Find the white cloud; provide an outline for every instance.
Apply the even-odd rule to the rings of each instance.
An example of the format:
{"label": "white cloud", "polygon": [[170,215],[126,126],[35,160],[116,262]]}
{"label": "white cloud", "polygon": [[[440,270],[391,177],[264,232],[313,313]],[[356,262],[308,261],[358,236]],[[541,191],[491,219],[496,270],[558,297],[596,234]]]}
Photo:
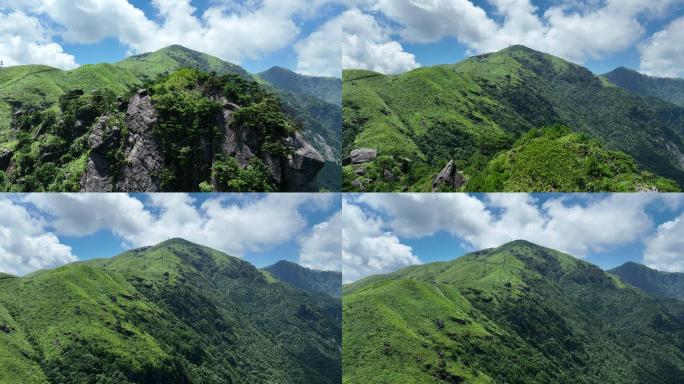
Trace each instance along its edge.
{"label": "white cloud", "polygon": [[307,75],[320,75],[336,77],[341,77],[341,62],[342,22],[342,17],[339,16],[330,20],[303,40],[296,44],[295,48],[298,58],[297,72]]}
{"label": "white cloud", "polygon": [[32,216],[26,208],[6,198],[0,197],[0,241],[0,272],[21,275],[40,269],[54,267],[67,263],[75,261],[76,257],[72,253],[70,247],[61,243],[59,239],[52,233],[45,231],[45,222],[37,217]]}
{"label": "white cloud", "polygon": [[641,56],[641,71],[649,75],[665,77],[684,77],[684,43],[684,17],[680,17],[672,22],[661,31],[657,32],[641,45],[639,49]]}
{"label": "white cloud", "polygon": [[343,278],[344,282],[351,282],[372,274],[387,273],[411,265],[420,264],[419,258],[414,255],[411,247],[401,243],[398,237],[384,230],[382,219],[372,217],[363,212],[361,208],[343,199],[342,218],[342,248]]}
{"label": "white cloud", "polygon": [[245,252],[265,250],[293,239],[306,228],[307,223],[301,212],[309,206],[329,203],[331,199],[327,195],[305,194],[271,194],[259,199],[246,196],[238,202],[224,195],[207,199],[198,208],[191,196],[184,194],[150,194],[147,206],[135,197],[123,194],[74,194],[42,195],[27,195],[25,200],[51,216],[51,225],[59,235],[85,236],[103,229],[109,230],[124,241],[126,245],[135,247],[155,244],[173,237],[180,237],[215,248],[236,256],[242,256]]}
{"label": "white cloud", "polygon": [[426,194],[376,195],[369,194],[360,196],[359,200],[376,210],[389,216],[388,222],[393,231],[399,236],[417,238],[433,234],[439,231],[446,231],[468,242],[476,249],[494,247],[515,239],[523,239],[566,252],[579,257],[585,256],[590,252],[598,252],[614,247],[634,243],[653,229],[653,222],[644,209],[660,197],[653,194],[629,195],[614,194],[591,197],[585,195],[580,200],[569,197],[552,198],[541,204],[532,194],[493,194],[481,199],[475,196],[459,194],[430,195]]}
{"label": "white cloud", "polygon": [[341,242],[342,220],[342,211],[340,210],[327,220],[314,226],[312,230],[300,239],[301,246],[299,260],[300,264],[309,268],[321,270],[326,270],[341,271]]}
{"label": "white cloud", "polygon": [[5,66],[25,64],[43,64],[68,69],[76,67],[75,57],[64,52],[61,46],[51,41],[51,32],[43,26],[37,18],[20,11],[6,13],[0,12],[0,58]]}
{"label": "white cloud", "polygon": [[344,23],[343,27],[342,56],[342,68],[366,69],[383,73],[397,73],[404,72],[419,66],[413,54],[404,51],[403,47],[397,42],[390,39],[388,35],[373,17],[363,13],[357,9],[350,9],[343,14]]}
{"label": "white cloud", "polygon": [[673,272],[684,272],[684,213],[677,218],[671,221],[666,222],[658,226],[655,234],[646,241],[646,248],[644,254],[644,263],[649,267],[664,271]]}

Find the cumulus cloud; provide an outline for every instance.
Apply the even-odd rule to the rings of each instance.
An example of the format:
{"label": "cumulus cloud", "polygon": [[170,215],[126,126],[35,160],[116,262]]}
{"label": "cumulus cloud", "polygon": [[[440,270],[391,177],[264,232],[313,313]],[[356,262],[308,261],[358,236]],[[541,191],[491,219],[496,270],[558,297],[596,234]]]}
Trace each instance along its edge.
{"label": "cumulus cloud", "polygon": [[684,272],[684,213],[675,219],[664,223],[658,226],[655,234],[647,240],[644,255],[644,263],[649,267],[664,271],[673,272]]}
{"label": "cumulus cloud", "polygon": [[656,33],[640,46],[639,49],[641,56],[641,71],[649,75],[665,77],[684,77],[684,46],[681,41],[684,41],[684,16],[673,21],[662,30]]}
{"label": "cumulus cloud", "polygon": [[27,208],[6,198],[0,197],[0,241],[0,272],[21,275],[40,269],[54,267],[67,263],[75,261],[76,257],[72,253],[70,247],[61,243],[59,239],[52,233],[45,230],[45,222],[39,218],[32,216]]}
{"label": "cumulus cloud", "polygon": [[326,221],[315,225],[311,231],[302,237],[300,241],[301,249],[300,248],[299,263],[311,269],[341,271],[341,242],[342,220],[342,211],[339,211]]}
{"label": "cumulus cloud", "polygon": [[343,278],[344,282],[352,282],[362,277],[374,274],[387,273],[407,266],[421,263],[418,257],[414,255],[411,247],[402,243],[397,236],[385,230],[383,221],[379,218],[368,215],[359,207],[343,199],[342,218],[342,248]]}
{"label": "cumulus cloud", "polygon": [[398,73],[413,69],[419,66],[413,54],[405,52],[401,44],[396,41],[391,40],[388,34],[372,16],[363,13],[358,9],[354,8],[347,11],[342,16],[344,20],[342,47],[342,68],[366,69],[383,73]]}
{"label": "cumulus cloud", "polygon": [[25,200],[51,217],[51,227],[60,235],[85,236],[101,230],[109,230],[124,241],[125,245],[135,247],[155,244],[173,237],[180,237],[215,248],[236,256],[242,256],[245,252],[265,250],[293,239],[306,228],[307,222],[302,213],[304,209],[313,205],[329,204],[331,198],[325,195],[301,194],[274,194],[261,198],[245,197],[237,200],[222,196],[207,199],[198,206],[193,198],[186,194],[150,194],[146,206],[138,198],[124,194],[76,194],[42,195],[27,195]]}
{"label": "cumulus cloud", "polygon": [[317,30],[295,45],[295,49],[298,59],[297,72],[306,75],[319,75],[335,77],[340,77],[342,68],[341,63],[342,17],[339,16],[330,20],[324,24]]}
{"label": "cumulus cloud", "polygon": [[74,56],[64,52],[60,45],[52,42],[51,31],[43,26],[37,18],[20,11],[4,13],[0,10],[0,58],[5,66],[25,64],[43,64],[66,69],[77,67]]}
{"label": "cumulus cloud", "polygon": [[366,194],[361,196],[358,200],[388,217],[388,224],[396,234],[403,237],[416,238],[431,235],[439,231],[446,231],[466,241],[476,249],[494,247],[515,239],[524,239],[581,257],[586,256],[588,252],[599,252],[613,247],[630,244],[649,233],[654,224],[644,209],[660,197],[648,194],[636,195],[625,195],[617,194],[577,199],[566,197],[553,198],[541,203],[531,194],[494,194],[483,197],[461,194],[429,195],[425,194],[377,195]]}
{"label": "cumulus cloud", "polygon": [[[472,54],[496,51],[513,44],[521,44],[580,63],[592,58],[601,58],[624,50],[634,45],[644,36],[645,28],[641,20],[661,16],[674,4],[681,0],[608,0],[600,2],[559,2],[541,11],[532,0],[489,0],[493,10],[489,13],[470,0],[376,0],[361,2],[362,15],[375,21],[384,18],[389,19],[393,28],[389,34],[399,36],[404,42],[417,43],[431,43],[446,38],[454,38],[466,45]],[[357,55],[358,62],[344,63],[345,68],[370,66],[375,65],[374,57]],[[669,33],[667,37],[654,36],[654,45],[671,37],[673,43],[677,41],[675,33]],[[388,56],[386,61],[392,61],[392,56]]]}

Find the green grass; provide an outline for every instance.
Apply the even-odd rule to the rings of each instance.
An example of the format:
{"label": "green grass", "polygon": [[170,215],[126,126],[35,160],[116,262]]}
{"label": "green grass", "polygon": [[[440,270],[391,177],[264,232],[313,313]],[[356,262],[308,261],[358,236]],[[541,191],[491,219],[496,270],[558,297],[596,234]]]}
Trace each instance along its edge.
{"label": "green grass", "polygon": [[681,316],[684,312],[684,304],[651,297],[593,266],[568,255],[521,241],[516,241],[495,249],[480,251],[451,261],[410,267],[387,275],[370,277],[346,286],[343,291],[344,383],[389,383],[400,382],[423,383],[677,383],[684,371],[684,353],[680,348],[684,335]]}

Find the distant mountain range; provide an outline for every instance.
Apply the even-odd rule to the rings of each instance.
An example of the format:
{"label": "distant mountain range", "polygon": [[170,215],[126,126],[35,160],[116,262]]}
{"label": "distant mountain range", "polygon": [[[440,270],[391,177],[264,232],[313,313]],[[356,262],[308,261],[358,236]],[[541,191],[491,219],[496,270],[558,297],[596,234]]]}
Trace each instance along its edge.
{"label": "distant mountain range", "polygon": [[684,300],[684,273],[670,273],[655,270],[634,262],[629,262],[608,271],[608,272],[618,276],[624,281],[649,293],[656,296]]}
{"label": "distant mountain range", "polygon": [[368,277],[343,288],[344,383],[559,383],[679,384],[684,376],[684,302],[650,295],[593,265],[568,255],[524,241],[515,241],[497,248],[472,253],[451,261],[414,266],[386,275]]}
{"label": "distant mountain range", "polygon": [[81,262],[20,277],[0,275],[0,382],[21,384],[67,383],[339,383],[341,375],[341,306],[339,298],[300,289],[282,281],[246,262],[209,248],[178,239],[173,239],[154,246],[132,250],[114,258]]}
{"label": "distant mountain range", "polygon": [[[475,56],[456,64],[421,68],[402,74],[389,76],[363,70],[347,70],[343,72],[344,115],[343,130],[343,156],[348,158],[343,173],[343,189],[347,191],[512,191],[538,192],[680,190],[684,185],[684,107],[677,105],[682,83],[677,80],[660,80],[638,76],[623,76],[621,70],[603,76],[596,76],[585,68],[523,46],[514,46],[495,53]],[[373,154],[362,157],[354,156],[353,151]],[[541,139],[530,140],[530,132]],[[567,130],[561,135],[556,127]]]}
{"label": "distant mountain range", "polygon": [[[341,126],[341,107],[327,101],[340,80],[301,76],[282,68],[272,69],[259,76],[250,74],[242,68],[214,57],[176,45],[155,52],[134,56],[115,64],[85,65],[70,71],[37,65],[0,68],[0,190],[17,191],[197,191],[204,190],[249,191],[288,190],[292,191],[339,190]],[[180,173],[194,176],[181,182],[171,179]],[[188,68],[195,70],[200,76],[187,73]],[[271,84],[264,78],[270,78],[279,84]],[[233,115],[245,118],[232,120]]]}
{"label": "distant mountain range", "polygon": [[341,297],[342,283],[342,275],[340,272],[328,271],[319,271],[310,269],[288,261],[279,261],[279,262],[263,269],[272,274],[280,280],[301,289],[317,293],[321,293],[336,297]]}
{"label": "distant mountain range", "polygon": [[602,76],[614,84],[630,91],[643,96],[652,97],[684,107],[684,79],[672,78],[660,78],[644,75],[634,70],[620,67]]}

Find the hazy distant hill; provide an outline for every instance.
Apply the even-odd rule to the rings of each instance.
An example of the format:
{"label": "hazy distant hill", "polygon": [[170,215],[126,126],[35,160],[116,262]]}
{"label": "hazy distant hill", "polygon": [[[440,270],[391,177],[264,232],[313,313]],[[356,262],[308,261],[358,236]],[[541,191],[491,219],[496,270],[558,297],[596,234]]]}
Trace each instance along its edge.
{"label": "hazy distant hill", "polygon": [[0,383],[281,383],[340,383],[341,313],[340,300],[325,295],[305,292],[278,281],[246,262],[217,251],[175,238],[155,246],[130,251],[111,259],[82,262],[21,277],[0,277]]}
{"label": "hazy distant hill", "polygon": [[636,71],[628,69],[623,67],[619,67],[603,76],[614,84],[633,92],[644,96],[655,97],[674,104],[684,107],[684,79],[672,78],[660,78],[644,75]]}
{"label": "hazy distant hill", "polygon": [[684,302],[657,298],[626,284],[595,266],[568,255],[523,241],[516,241],[497,248],[476,252],[451,261],[414,266],[387,275],[368,277],[343,288],[344,383],[555,383],[672,384],[681,382],[684,372]]}
{"label": "hazy distant hill", "polygon": [[335,297],[340,297],[342,288],[342,276],[340,272],[328,271],[321,271],[309,269],[294,263],[284,260],[263,269],[269,272],[282,281],[302,289],[313,292],[326,294]]}
{"label": "hazy distant hill", "polygon": [[624,281],[649,293],[657,296],[684,300],[684,273],[671,273],[654,270],[638,263],[629,262],[620,266],[609,271],[609,272],[618,276]]}

